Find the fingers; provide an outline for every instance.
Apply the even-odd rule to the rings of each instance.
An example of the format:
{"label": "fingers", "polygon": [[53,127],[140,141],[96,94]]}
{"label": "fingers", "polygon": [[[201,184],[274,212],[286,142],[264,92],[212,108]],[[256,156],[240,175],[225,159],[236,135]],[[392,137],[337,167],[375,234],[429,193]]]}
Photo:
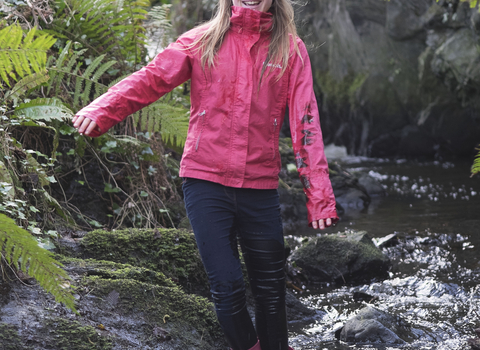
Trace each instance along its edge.
{"label": "fingers", "polygon": [[92,120],[83,116],[76,116],[72,119],[73,125],[78,131],[81,135],[84,134],[87,136],[97,127],[97,124]]}
{"label": "fingers", "polygon": [[332,224],[332,220],[333,219],[329,218],[327,219],[326,220],[326,227],[330,227]]}
{"label": "fingers", "polygon": [[312,223],[312,227],[315,229],[320,229],[322,230],[332,225],[332,219],[330,218],[326,218],[328,219],[323,220],[325,219],[314,220]]}
{"label": "fingers", "polygon": [[88,126],[85,132],[85,135],[90,135],[90,134],[97,126],[97,124],[93,121],[91,121]]}
{"label": "fingers", "polygon": [[312,223],[312,227],[315,229],[323,229],[325,228],[324,221],[325,220],[321,219],[319,220],[314,220]]}
{"label": "fingers", "polygon": [[82,116],[77,116],[76,114],[72,120],[73,126],[78,129],[78,128],[82,123],[85,118]]}

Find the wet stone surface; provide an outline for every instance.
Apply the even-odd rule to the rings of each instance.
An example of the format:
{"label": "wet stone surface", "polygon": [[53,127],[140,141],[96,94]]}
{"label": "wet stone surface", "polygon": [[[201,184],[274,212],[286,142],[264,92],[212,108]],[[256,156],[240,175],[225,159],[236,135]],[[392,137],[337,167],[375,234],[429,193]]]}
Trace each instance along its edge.
{"label": "wet stone surface", "polygon": [[[346,169],[352,172],[366,172],[377,179],[387,191],[387,196],[373,200],[367,211],[346,213],[338,225],[326,232],[366,230],[393,264],[387,279],[357,286],[327,283],[317,288],[307,287],[297,294],[307,306],[325,312],[324,318],[313,323],[297,324],[290,328],[292,346],[296,349],[345,350],[349,349],[402,350],[473,350],[478,343],[478,335],[475,330],[480,326],[480,239],[478,228],[480,224],[480,181],[469,178],[470,162],[417,162],[350,159]],[[409,326],[409,335],[404,345],[374,342],[364,343],[337,340],[334,334],[368,305],[399,319]],[[316,236],[318,232],[305,230],[302,235],[293,236],[292,241],[301,241],[303,236]]]}

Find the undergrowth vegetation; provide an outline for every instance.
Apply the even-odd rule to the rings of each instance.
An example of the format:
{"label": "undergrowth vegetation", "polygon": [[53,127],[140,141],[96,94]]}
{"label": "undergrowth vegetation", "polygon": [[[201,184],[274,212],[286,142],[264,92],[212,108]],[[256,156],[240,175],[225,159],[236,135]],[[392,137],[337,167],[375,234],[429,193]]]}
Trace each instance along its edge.
{"label": "undergrowth vegetation", "polygon": [[[149,0],[49,0],[7,1],[0,3],[0,129],[0,249],[2,264],[21,270],[35,278],[60,301],[73,309],[73,301],[60,265],[46,252],[40,254],[38,249],[53,249],[59,229],[71,227],[90,229],[98,227],[175,227],[179,220],[172,208],[178,200],[178,156],[185,142],[189,115],[189,102],[186,85],[175,90],[154,104],[130,117],[125,122],[98,138],[92,139],[78,135],[70,123],[75,113],[120,80],[145,65],[152,54],[148,52],[146,30],[163,34],[157,40],[164,45],[172,40],[169,29],[168,4],[152,6]],[[83,200],[90,207],[91,211],[78,207]],[[100,215],[98,207],[105,208],[105,216]],[[31,241],[25,237],[26,232],[34,237]]]}

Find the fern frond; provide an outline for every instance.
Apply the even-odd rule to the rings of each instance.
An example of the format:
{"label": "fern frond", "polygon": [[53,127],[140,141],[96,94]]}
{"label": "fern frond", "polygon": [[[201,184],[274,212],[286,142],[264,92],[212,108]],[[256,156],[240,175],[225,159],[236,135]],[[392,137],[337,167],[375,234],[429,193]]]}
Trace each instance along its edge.
{"label": "fern frond", "polygon": [[480,148],[477,148],[477,149],[479,152],[476,156],[473,163],[471,170],[471,176],[473,176],[480,172]]}
{"label": "fern frond", "polygon": [[15,109],[15,114],[24,118],[35,120],[43,120],[49,122],[53,120],[58,120],[63,121],[66,119],[71,119],[74,115],[72,111],[62,103],[59,99],[53,98],[38,98],[27,103],[23,103]]}
{"label": "fern frond", "polygon": [[[60,72],[53,70],[52,70],[50,74],[50,82],[47,88],[47,94],[49,94],[54,84],[57,83],[57,86],[61,85],[59,84],[62,80],[64,75],[64,73],[60,71]],[[62,67],[65,59],[66,59],[68,52],[69,54],[70,47],[72,43],[73,42],[69,41],[62,50],[60,54],[56,60],[56,66],[58,67]],[[52,60],[49,60],[47,66],[51,68],[51,63],[53,60],[53,56],[51,56]],[[58,92],[57,90],[57,94],[58,96]]]}
{"label": "fern frond", "polygon": [[[27,126],[32,126],[46,128],[52,130],[54,133],[52,156],[54,160],[56,157],[56,152],[59,142],[59,133],[57,129],[53,127],[40,122],[39,120],[50,122],[54,120],[62,121],[69,120],[74,116],[73,112],[58,99],[54,98],[38,98],[27,103],[23,103],[15,109],[15,115],[21,119],[22,119],[22,125]],[[46,184],[50,182],[48,180]]]}
{"label": "fern frond", "polygon": [[157,102],[136,113],[135,113],[133,117],[139,128],[143,131],[151,133],[160,132],[162,138],[165,143],[169,143],[178,147],[183,147],[185,144],[188,130],[189,120],[189,113],[187,109],[162,102]]}
{"label": "fern frond", "polygon": [[140,62],[140,58],[145,45],[146,39],[143,33],[144,29],[142,25],[147,13],[145,9],[151,4],[145,0],[140,1],[130,0],[120,1],[100,0],[62,0],[54,22],[55,30],[65,35],[71,40],[80,42],[94,52],[96,57],[102,52],[106,52],[110,57],[114,57],[120,62],[128,61],[136,64]]}
{"label": "fern frond", "polygon": [[23,29],[18,25],[10,25],[0,31],[0,78],[10,86],[9,78],[16,80],[32,73],[32,70],[37,73],[45,69],[46,61],[46,53],[55,42],[56,40],[53,36],[46,34],[41,34],[35,38],[36,29],[32,28],[23,39]]}
{"label": "fern frond", "polygon": [[170,22],[167,18],[171,5],[172,4],[165,4],[161,5],[153,6],[149,12],[148,11],[148,16],[152,19],[149,25],[160,29],[166,29],[171,27],[172,26]]}
{"label": "fern frond", "polygon": [[46,82],[49,80],[49,77],[46,70],[43,70],[38,73],[31,74],[22,79],[9,91],[5,95],[5,100],[10,98],[14,99],[18,99],[27,92],[27,90],[37,87],[37,86]]}
{"label": "fern frond", "polygon": [[81,104],[86,105],[93,99],[91,97],[92,87],[94,87],[94,97],[106,92],[107,86],[98,82],[101,76],[117,62],[115,61],[110,61],[102,64],[105,55],[98,56],[87,68],[82,74],[81,69],[83,63],[80,57],[85,51],[85,49],[73,54],[68,59],[68,52],[70,48],[71,42],[68,42],[61,54],[53,66],[48,67],[49,71],[52,72],[48,86],[47,93],[56,85],[56,94],[60,96],[60,88],[62,84],[69,86],[73,80],[75,84],[72,104],[75,109],[79,108]]}
{"label": "fern frond", "polygon": [[74,298],[70,291],[66,286],[70,285],[69,280],[71,280],[65,271],[61,268],[61,264],[55,260],[50,252],[38,246],[37,241],[25,230],[17,226],[12,219],[3,214],[0,214],[0,251],[3,251],[3,256],[8,263],[13,266],[36,279],[44,290],[52,294],[55,298],[57,302],[63,303],[70,309],[75,312]]}
{"label": "fern frond", "polygon": [[[94,60],[85,71],[81,77],[77,77],[77,80],[81,79],[81,80],[85,81],[85,87],[83,91],[80,96],[83,103],[85,106],[90,101],[90,97],[91,89],[93,83],[97,83],[99,78],[101,77],[103,73],[116,63],[116,61],[111,61],[104,64],[100,66],[101,62],[106,55],[101,55]],[[91,79],[90,77],[93,73],[93,77]]]}

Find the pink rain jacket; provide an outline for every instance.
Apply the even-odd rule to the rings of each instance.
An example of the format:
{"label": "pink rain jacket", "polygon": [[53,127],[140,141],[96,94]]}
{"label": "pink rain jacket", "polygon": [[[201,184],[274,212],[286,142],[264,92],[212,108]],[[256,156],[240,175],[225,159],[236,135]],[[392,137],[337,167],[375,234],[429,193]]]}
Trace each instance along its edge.
{"label": "pink rain jacket", "polygon": [[218,53],[215,68],[202,70],[199,52],[189,46],[203,33],[201,28],[190,30],[163,51],[149,64],[111,88],[103,95],[77,113],[96,122],[100,130],[94,131],[93,136],[98,136],[131,114],[156,100],[187,80],[191,78],[191,113],[188,134],[181,163],[180,176],[202,179],[237,188],[274,189],[278,187],[278,175],[281,168],[281,162],[278,145],[279,133],[288,104],[293,147],[298,170],[307,197],[308,221],[331,218],[337,219],[334,196],[329,178],[328,167],[324,152],[317,105],[313,90],[311,66],[307,51],[303,42],[297,38],[301,57],[294,53],[293,42],[291,48],[292,55],[285,73],[278,82],[277,75],[282,67],[276,64],[270,65],[271,75],[264,74],[260,90],[259,83],[263,64],[267,56],[272,15],[239,7],[232,7],[231,26]]}

